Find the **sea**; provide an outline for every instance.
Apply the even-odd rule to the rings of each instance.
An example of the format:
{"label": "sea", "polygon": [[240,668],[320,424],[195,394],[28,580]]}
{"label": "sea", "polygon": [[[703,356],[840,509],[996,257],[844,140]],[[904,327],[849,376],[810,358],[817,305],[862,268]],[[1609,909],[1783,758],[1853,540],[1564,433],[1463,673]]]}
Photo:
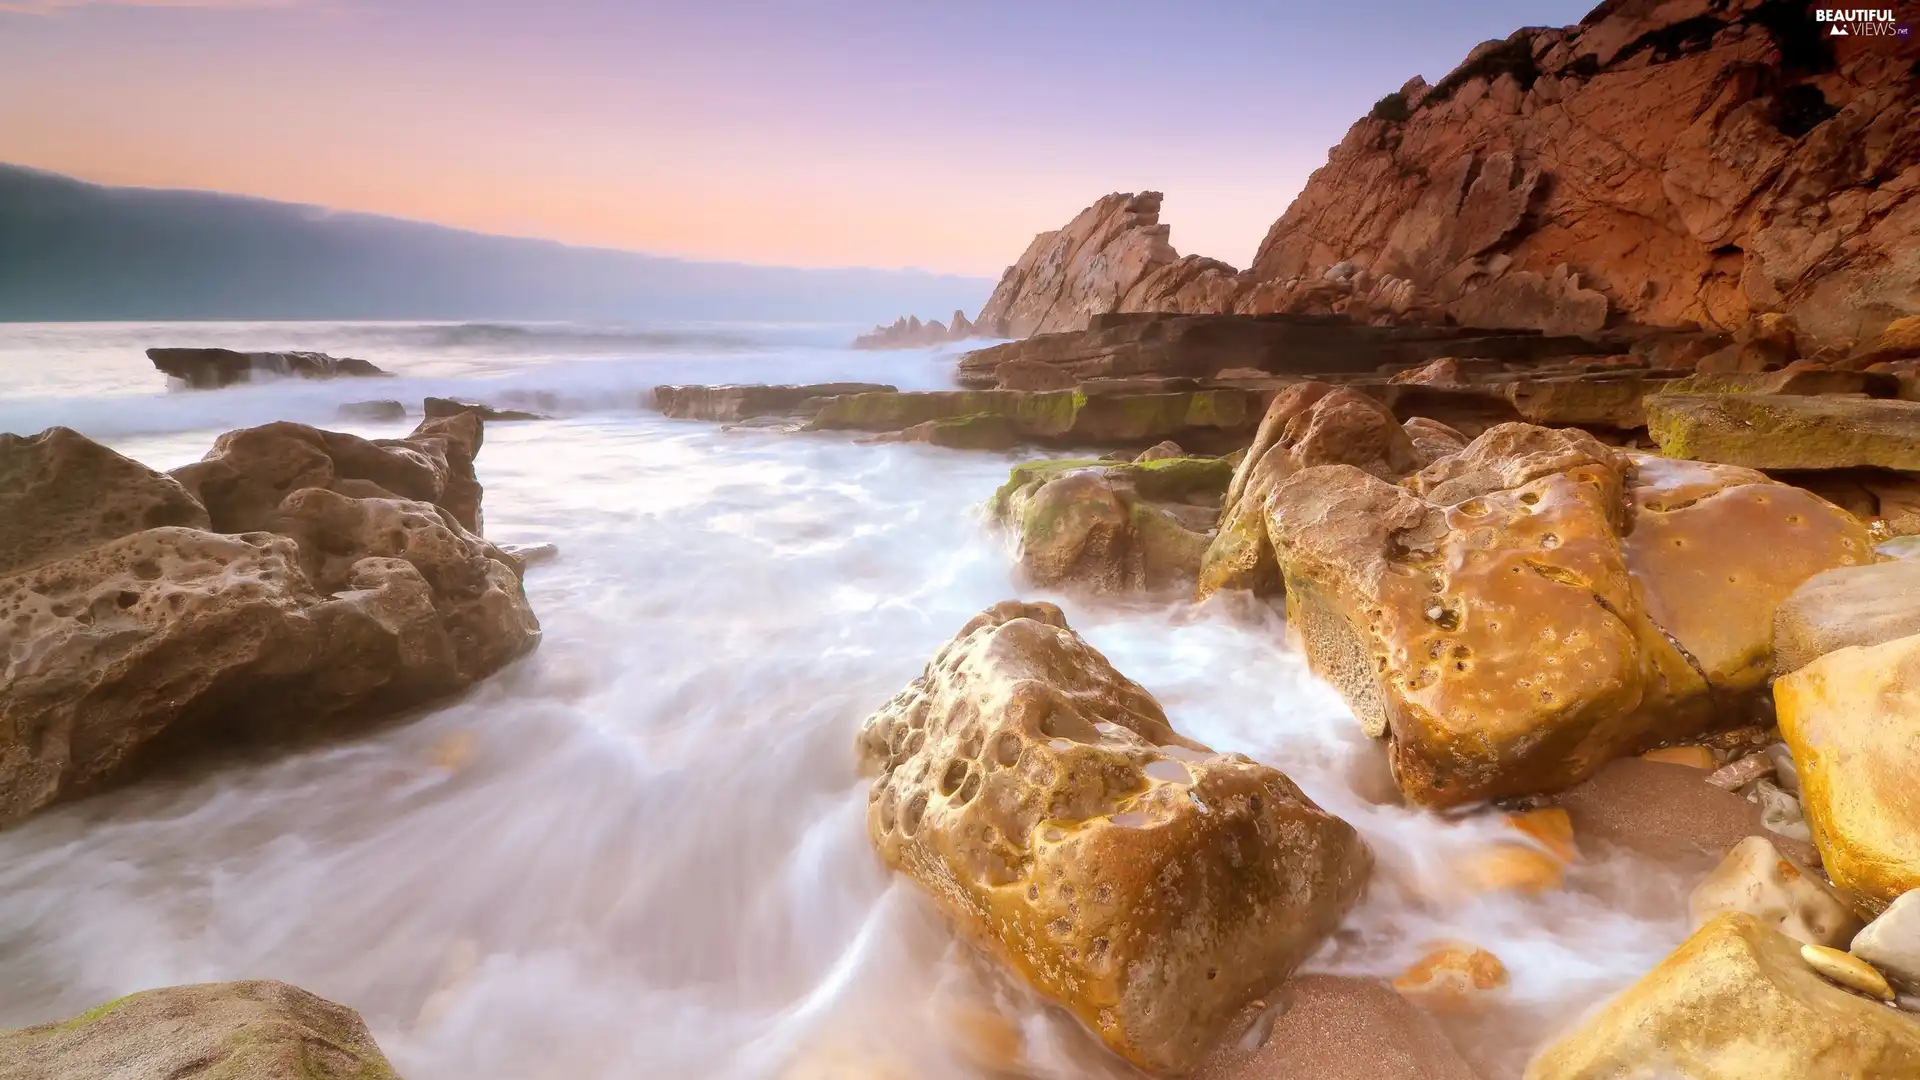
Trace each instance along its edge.
{"label": "sea", "polygon": [[[1438,816],[1393,806],[1379,748],[1287,642],[1280,612],[1251,604],[1095,599],[1024,589],[980,508],[1013,464],[1048,451],[993,454],[662,418],[648,394],[657,383],[881,381],[909,390],[951,387],[956,348],[854,352],[851,326],[212,322],[0,326],[0,430],[25,434],[64,424],[161,470],[199,459],[222,431],[282,419],[384,438],[408,431],[426,394],[535,408],[551,420],[490,424],[478,463],[488,537],[501,543],[558,545],[558,557],[529,569],[526,585],[545,632],[540,648],[459,699],[356,738],[264,759],[224,762],[55,809],[0,833],[0,1027],[56,1020],[141,988],[233,979],[281,978],[358,1010],[408,1080],[962,1080],[1132,1077],[1074,1022],[961,941],[922,892],[884,867],[868,843],[853,741],[860,722],[918,674],[935,650],[979,610],[1006,598],[1050,599],[1119,670],[1149,688],[1184,735],[1274,765],[1364,834],[1380,864],[1369,894],[1307,970],[1392,977],[1440,941],[1466,941],[1499,955],[1512,977],[1497,1026],[1452,1029],[1491,1079],[1517,1075],[1529,1052],[1654,965],[1687,934],[1686,894],[1700,868],[1660,865],[1623,851],[1589,850],[1564,891],[1477,894],[1460,881],[1466,859],[1507,832],[1490,812]],[[373,360],[395,379],[267,382],[205,392],[171,388],[143,355],[149,345],[313,350]],[[369,398],[406,401],[413,419],[382,424],[337,419],[340,405]]]}

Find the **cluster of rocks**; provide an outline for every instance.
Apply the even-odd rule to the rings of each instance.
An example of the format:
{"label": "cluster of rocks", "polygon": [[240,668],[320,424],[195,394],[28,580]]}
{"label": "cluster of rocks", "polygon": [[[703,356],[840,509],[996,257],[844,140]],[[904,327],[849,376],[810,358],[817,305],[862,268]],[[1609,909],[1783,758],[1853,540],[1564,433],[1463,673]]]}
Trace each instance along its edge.
{"label": "cluster of rocks", "polygon": [[368,361],[354,358],[336,358],[323,353],[307,352],[243,352],[221,348],[194,347],[188,348],[155,347],[147,349],[145,353],[159,371],[193,389],[213,389],[252,381],[256,378],[283,378],[330,379],[338,377],[386,377],[392,375]]}
{"label": "cluster of rocks", "polygon": [[1172,249],[1156,192],[1106,195],[1058,231],[1043,233],[1004,275],[978,323],[996,337],[1083,330],[1093,316],[1112,312],[1343,313],[1362,320],[1538,329],[1553,334],[1592,334],[1615,324],[1731,332],[1769,311],[1793,314],[1812,340],[1826,347],[1864,341],[1896,318],[1920,313],[1911,285],[1920,273],[1920,117],[1910,108],[1920,39],[1831,36],[1810,7],[1749,0],[1605,3],[1571,28],[1530,27],[1477,48],[1437,85],[1416,77],[1356,123],[1266,236],[1248,270]]}
{"label": "cluster of rocks", "polygon": [[153,770],[224,747],[274,745],[345,731],[463,690],[535,646],[541,631],[522,587],[523,559],[482,538],[482,489],[473,467],[484,436],[481,418],[466,412],[425,421],[407,438],[370,440],[287,422],[227,432],[202,461],[160,473],[62,427],[30,437],[0,436],[0,826],[48,806],[118,786]]}
{"label": "cluster of rocks", "polygon": [[903,316],[890,325],[877,326],[872,330],[857,337],[853,343],[853,348],[871,350],[916,348],[932,346],[983,336],[983,332],[967,319],[963,311],[956,309],[949,324],[933,318],[923,322],[916,316]]}

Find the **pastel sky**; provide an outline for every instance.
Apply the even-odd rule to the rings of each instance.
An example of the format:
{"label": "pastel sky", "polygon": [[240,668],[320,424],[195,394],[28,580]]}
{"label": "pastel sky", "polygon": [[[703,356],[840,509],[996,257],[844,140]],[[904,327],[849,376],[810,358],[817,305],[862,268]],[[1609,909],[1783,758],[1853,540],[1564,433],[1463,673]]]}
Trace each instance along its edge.
{"label": "pastel sky", "polygon": [[1437,79],[1479,42],[1523,26],[1577,22],[1591,0],[1327,0],[517,0],[0,0],[0,159],[108,183],[209,189],[416,218],[470,228],[676,255],[807,266],[862,265],[997,274],[1032,238],[1110,190],[1163,189],[1175,247],[1245,265],[1265,230],[1356,117],[1415,72]]}

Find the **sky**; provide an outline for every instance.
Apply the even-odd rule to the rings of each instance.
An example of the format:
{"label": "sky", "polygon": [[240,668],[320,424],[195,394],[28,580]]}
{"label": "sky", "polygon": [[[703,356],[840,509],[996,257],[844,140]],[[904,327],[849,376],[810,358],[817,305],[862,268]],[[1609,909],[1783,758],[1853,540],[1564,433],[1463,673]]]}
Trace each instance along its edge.
{"label": "sky", "polygon": [[0,159],[104,183],[206,189],[419,219],[466,228],[680,256],[785,265],[905,267],[996,276],[1032,240],[1108,191],[1162,190],[1175,248],[1246,265],[1265,231],[1356,118],[1415,73],[1437,81],[1478,43],[1522,26],[1576,23],[1590,0],[1388,0],[1308,3],[1275,0],[0,0]]}

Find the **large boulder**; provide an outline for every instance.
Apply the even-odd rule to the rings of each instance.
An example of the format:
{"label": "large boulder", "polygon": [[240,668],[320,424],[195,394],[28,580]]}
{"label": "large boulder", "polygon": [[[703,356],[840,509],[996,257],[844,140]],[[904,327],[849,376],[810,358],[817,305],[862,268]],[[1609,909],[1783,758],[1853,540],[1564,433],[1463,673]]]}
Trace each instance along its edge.
{"label": "large boulder", "polygon": [[1168,240],[1169,226],[1160,223],[1161,192],[1109,194],[1081,212],[1063,229],[1039,234],[1015,264],[1007,269],[975,321],[978,331],[991,336],[1019,338],[1034,334],[1083,329],[1092,315],[1118,310],[1123,297],[1152,272],[1179,259]]}
{"label": "large boulder", "polygon": [[390,374],[370,362],[354,358],[338,358],[316,352],[242,352],[221,348],[149,348],[146,352],[156,369],[194,389],[211,389],[251,381],[257,377],[323,379],[342,377],[376,377]]}
{"label": "large boulder", "polygon": [[1920,887],[1920,793],[1914,780],[1920,771],[1920,641],[1920,634],[1869,646],[1854,646],[1831,652],[1776,682],[1774,693],[1781,731],[1792,753],[1807,822],[1830,878],[1864,910],[1876,913],[1904,893]]}
{"label": "large boulder", "polygon": [[134,532],[162,526],[208,527],[208,513],[178,482],[66,428],[56,426],[31,437],[0,433],[0,574],[11,574]]}
{"label": "large boulder", "polygon": [[986,946],[1043,994],[1063,1004],[1127,1060],[1154,1073],[1177,1074],[1197,1064],[1244,1004],[1281,981],[1323,941],[1362,892],[1371,856],[1351,826],[1317,808],[1284,774],[1237,755],[1215,753],[1175,733],[1155,700],[1082,640],[1053,605],[1005,602],[977,616],[934,656],[924,673],[865,723],[858,741],[862,766],[872,777],[868,832],[884,860],[919,883],[967,935]]}
{"label": "large boulder", "polygon": [[1827,571],[1810,578],[1785,599],[1776,610],[1774,625],[1774,671],[1781,676],[1796,671],[1826,654],[1846,647],[1874,645],[1920,633],[1920,561],[1897,560]]}
{"label": "large boulder", "polygon": [[1525,1080],[1619,1080],[1625,1078],[1685,1077],[1689,1080],[1904,1080],[1920,1074],[1920,1022],[1825,980],[1802,959],[1801,943],[1762,924],[1751,915],[1734,911],[1709,921],[1647,975],[1589,1017],[1577,1029],[1540,1054],[1527,1068]]}
{"label": "large boulder", "polygon": [[0,1032],[0,1075],[15,1080],[309,1080],[396,1080],[396,1074],[356,1012],[279,981],[250,981],[179,986],[140,992],[112,1001],[67,1020]]}
{"label": "large boulder", "polygon": [[1920,402],[1790,394],[1750,394],[1702,395],[1658,394],[1646,399],[1649,432],[1666,455],[1768,470],[1820,470],[1864,466],[1920,472]]}
{"label": "large boulder", "polygon": [[168,527],[131,532],[0,579],[0,825],[45,806],[122,784],[153,767],[209,747],[274,744],[344,731],[464,689],[535,645],[540,631],[521,584],[519,560],[465,529],[452,511],[429,500],[399,497],[392,488],[444,490],[446,436],[427,439],[427,447],[382,447],[293,424],[230,433],[195,482],[212,502],[214,530]]}
{"label": "large boulder", "polygon": [[1107,593],[1191,586],[1206,550],[1219,499],[1234,473],[1227,459],[1177,456],[1123,463],[1077,460],[1032,462],[1018,466],[989,503],[989,515],[1014,538],[1020,575],[1028,584],[1044,588],[1069,585]]}
{"label": "large boulder", "polygon": [[1280,481],[1266,501],[1266,524],[1285,583],[1290,623],[1314,668],[1341,691],[1370,734],[1390,739],[1394,774],[1409,799],[1433,807],[1557,790],[1588,777],[1607,760],[1643,744],[1678,739],[1714,723],[1733,724],[1758,697],[1770,672],[1773,615],[1778,603],[1815,572],[1872,560],[1870,537],[1855,519],[1810,494],[1746,470],[1673,461],[1613,450],[1583,433],[1511,424],[1495,428],[1398,485],[1348,464],[1307,468]]}

